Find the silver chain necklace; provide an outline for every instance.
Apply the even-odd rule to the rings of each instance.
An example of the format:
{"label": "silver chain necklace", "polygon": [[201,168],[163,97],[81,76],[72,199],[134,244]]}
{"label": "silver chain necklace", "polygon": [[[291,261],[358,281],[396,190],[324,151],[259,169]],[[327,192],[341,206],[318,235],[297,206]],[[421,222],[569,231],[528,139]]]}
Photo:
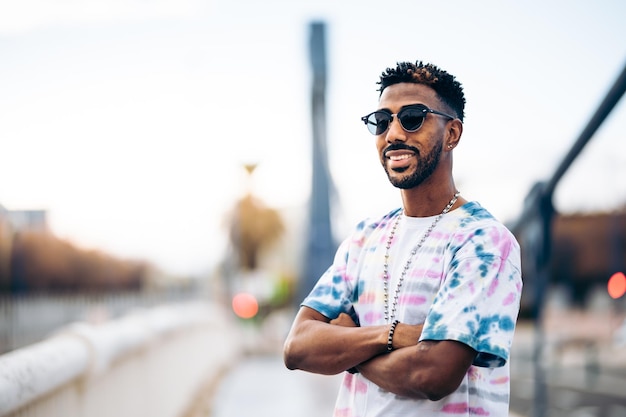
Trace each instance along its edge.
{"label": "silver chain necklace", "polygon": [[388,288],[390,279],[389,272],[389,259],[391,244],[400,220],[402,213],[397,215],[390,234],[387,240],[384,267],[384,273],[383,277],[384,287],[385,315],[385,321],[389,324],[395,317],[400,291],[407,273],[411,265],[413,258],[428,237],[439,221],[453,206],[461,192],[457,191],[451,200],[428,228],[418,243],[412,250],[408,259],[403,269],[395,290],[391,313],[389,310],[389,292]]}

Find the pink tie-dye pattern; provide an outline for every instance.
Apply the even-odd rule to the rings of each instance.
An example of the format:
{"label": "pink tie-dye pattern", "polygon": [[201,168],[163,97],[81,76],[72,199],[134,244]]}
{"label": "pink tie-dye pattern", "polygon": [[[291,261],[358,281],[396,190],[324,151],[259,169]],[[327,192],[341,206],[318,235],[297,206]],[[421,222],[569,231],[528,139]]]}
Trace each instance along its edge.
{"label": "pink tie-dye pattern", "polygon": [[507,259],[509,256],[512,246],[511,242],[507,239],[503,239],[500,245],[499,246],[499,251],[500,249],[502,259]]}
{"label": "pink tie-dye pattern", "polygon": [[447,405],[442,408],[442,411],[449,414],[465,414],[469,411],[469,415],[487,416],[491,414],[488,411],[481,407],[475,408],[476,407],[471,407],[466,403],[453,403]]}
{"label": "pink tie-dye pattern", "polygon": [[357,382],[355,386],[355,392],[357,393],[361,393],[365,394],[367,391],[367,384],[359,380],[357,380]]}
{"label": "pink tie-dye pattern", "polygon": [[365,313],[363,317],[364,317],[365,321],[363,322],[368,323],[376,323],[382,316],[382,314],[370,311],[370,312]]}
{"label": "pink tie-dye pattern", "polygon": [[505,305],[509,305],[512,303],[516,300],[516,295],[512,292],[507,295],[507,296],[503,301],[502,305],[507,306]]}
{"label": "pink tie-dye pattern", "polygon": [[506,376],[504,376],[499,378],[491,380],[490,379],[490,384],[495,385],[504,384],[508,382],[509,382],[510,378]]}
{"label": "pink tie-dye pattern", "polygon": [[350,417],[352,416],[350,408],[342,408],[340,409],[335,409],[333,416],[334,417]]}
{"label": "pink tie-dye pattern", "polygon": [[490,298],[493,295],[497,288],[499,283],[499,279],[497,278],[496,278],[492,280],[490,287],[487,294]]}
{"label": "pink tie-dye pattern", "polygon": [[452,403],[445,405],[442,409],[443,412],[451,414],[462,414],[467,412],[468,408],[469,408],[467,403],[466,402],[464,403]]}
{"label": "pink tie-dye pattern", "polygon": [[427,300],[426,297],[420,295],[408,294],[409,295],[404,295],[399,297],[400,303],[404,304],[419,305],[426,303]]}
{"label": "pink tie-dye pattern", "polygon": [[346,387],[350,390],[350,389],[353,384],[353,379],[354,381],[354,392],[359,393],[363,393],[364,395],[367,391],[367,387],[366,383],[365,383],[352,375],[348,375],[344,378],[343,382]]}
{"label": "pink tie-dye pattern", "polygon": [[376,300],[376,293],[372,291],[370,292],[364,292],[364,293],[360,295],[359,300],[360,303],[371,303],[373,304]]}
{"label": "pink tie-dye pattern", "polygon": [[496,246],[500,243],[501,237],[499,230],[494,228],[494,229],[491,230],[490,236],[494,245],[495,246]]}
{"label": "pink tie-dye pattern", "polygon": [[468,374],[469,381],[470,380],[475,381],[480,379],[480,373],[479,373],[477,368],[472,366],[473,367],[470,367],[467,374]]}

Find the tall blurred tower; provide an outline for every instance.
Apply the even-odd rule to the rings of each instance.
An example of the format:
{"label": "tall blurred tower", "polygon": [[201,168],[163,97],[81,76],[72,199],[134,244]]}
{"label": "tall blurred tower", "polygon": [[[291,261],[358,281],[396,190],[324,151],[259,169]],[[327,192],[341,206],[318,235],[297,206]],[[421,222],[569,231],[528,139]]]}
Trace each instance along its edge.
{"label": "tall blurred tower", "polygon": [[308,294],[321,274],[327,269],[334,257],[335,245],[332,235],[331,218],[331,198],[332,182],[328,165],[328,159],[326,141],[326,82],[327,76],[325,34],[325,24],[321,22],[313,22],[310,26],[310,60],[313,74],[311,107],[312,111],[312,184],[309,206],[308,222],[302,275],[299,288],[300,300]]}

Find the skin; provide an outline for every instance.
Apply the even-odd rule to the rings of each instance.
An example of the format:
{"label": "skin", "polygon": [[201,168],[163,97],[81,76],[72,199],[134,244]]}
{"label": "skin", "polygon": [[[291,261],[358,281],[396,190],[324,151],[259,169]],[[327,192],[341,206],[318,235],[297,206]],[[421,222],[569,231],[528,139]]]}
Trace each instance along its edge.
{"label": "skin", "polygon": [[[355,366],[364,377],[388,391],[407,397],[435,400],[441,399],[457,389],[476,355],[476,351],[464,344],[454,341],[424,341],[417,343],[423,326],[398,323],[393,338],[393,351],[387,354],[387,341],[390,325],[357,327],[348,315],[343,314],[333,320],[308,307],[301,307],[284,344],[284,359],[287,367],[322,374],[337,374]],[[436,216],[448,203],[456,191],[452,173],[452,150],[458,145],[463,129],[462,121],[429,114],[420,129],[415,132],[405,132],[395,117],[387,131],[375,138],[380,160],[392,184],[407,184],[407,177],[414,177],[413,184],[400,189],[405,214],[412,217]],[[406,105],[421,103],[431,108],[450,114],[455,114],[442,103],[433,89],[425,85],[410,83],[399,83],[386,88],[380,96],[379,109],[386,109],[396,114]],[[424,179],[421,174],[429,156],[436,155],[439,147],[442,151]],[[452,210],[468,202],[460,196]],[[390,145],[405,149],[386,152]]]}

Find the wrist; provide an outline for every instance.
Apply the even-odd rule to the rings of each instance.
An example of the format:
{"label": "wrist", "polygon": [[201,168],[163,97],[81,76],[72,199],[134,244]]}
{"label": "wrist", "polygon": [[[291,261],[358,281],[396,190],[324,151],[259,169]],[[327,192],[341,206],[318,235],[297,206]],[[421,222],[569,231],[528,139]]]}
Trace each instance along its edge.
{"label": "wrist", "polygon": [[387,338],[387,352],[391,352],[393,349],[393,338],[397,324],[399,323],[399,320],[394,320],[390,327]]}

